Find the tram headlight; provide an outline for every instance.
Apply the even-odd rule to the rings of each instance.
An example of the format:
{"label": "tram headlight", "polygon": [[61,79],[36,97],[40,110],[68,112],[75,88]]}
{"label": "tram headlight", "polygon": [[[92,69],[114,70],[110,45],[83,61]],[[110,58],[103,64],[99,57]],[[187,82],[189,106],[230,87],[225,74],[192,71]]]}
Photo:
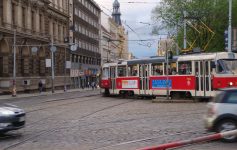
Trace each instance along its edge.
{"label": "tram headlight", "polygon": [[232,86],[233,86],[233,82],[229,82],[229,85]]}

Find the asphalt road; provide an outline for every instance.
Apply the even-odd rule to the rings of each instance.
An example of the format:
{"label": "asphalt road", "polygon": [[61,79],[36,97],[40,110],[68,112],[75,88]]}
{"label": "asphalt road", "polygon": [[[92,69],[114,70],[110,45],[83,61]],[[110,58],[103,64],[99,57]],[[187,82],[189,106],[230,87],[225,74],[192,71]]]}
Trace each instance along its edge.
{"label": "asphalt road", "polygon": [[[206,110],[205,107],[206,103],[153,103],[149,100],[120,98],[116,97],[101,97],[98,91],[88,91],[84,92],[75,92],[63,94],[59,94],[48,96],[43,96],[28,98],[21,98],[9,101],[19,106],[27,111],[26,127],[18,131],[14,131],[0,137],[0,149],[5,150],[94,150],[134,150],[150,146],[154,146],[172,141],[188,139],[209,134],[204,129],[202,118]],[[219,141],[197,144],[178,149],[193,150],[236,150],[237,143],[223,143]]]}

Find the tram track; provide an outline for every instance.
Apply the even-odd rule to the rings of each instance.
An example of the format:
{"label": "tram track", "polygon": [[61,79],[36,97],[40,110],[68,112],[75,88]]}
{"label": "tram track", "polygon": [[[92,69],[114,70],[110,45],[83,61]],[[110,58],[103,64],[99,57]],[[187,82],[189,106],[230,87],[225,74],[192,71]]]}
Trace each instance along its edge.
{"label": "tram track", "polygon": [[[60,126],[50,129],[48,129],[40,131],[37,133],[17,142],[5,147],[5,148],[2,149],[4,150],[9,150],[17,147],[21,145],[22,145],[27,142],[32,141],[43,135],[45,135],[58,131],[66,129],[73,128],[78,126],[80,125],[76,124],[71,126],[58,127]],[[138,101],[136,100],[132,100],[128,101],[112,105],[105,107],[87,114],[82,116],[78,119],[78,121],[82,121],[82,120],[87,118],[93,115],[106,110],[123,105],[134,102],[134,101]],[[111,102],[110,100],[109,102]],[[52,115],[51,117],[53,117]]]}
{"label": "tram track", "polygon": [[[93,148],[93,150],[99,150],[116,147],[122,146],[130,144],[132,144],[140,142],[144,142],[154,140],[160,138],[176,136],[179,136],[187,134],[195,134],[205,131],[203,130],[197,130],[193,131],[194,130],[190,131],[186,131],[174,133],[168,134],[170,133],[165,133],[161,135],[158,136],[146,137],[139,139],[128,141],[123,142],[116,144],[104,146],[98,147]],[[200,134],[199,133],[199,137],[200,135],[202,136],[210,134],[211,133],[205,132]],[[163,143],[159,143],[157,144],[161,144]]]}
{"label": "tram track", "polygon": [[[80,96],[65,98],[56,99],[48,100],[37,104],[43,104],[53,102],[57,102],[67,100],[67,101],[76,99],[81,98],[88,97],[92,97],[100,95],[101,94],[92,94],[94,95]],[[58,105],[45,107],[31,110],[30,111],[26,111],[26,113],[30,113],[43,110],[55,107],[69,105],[81,102],[87,101],[89,100],[80,100],[82,101],[78,100],[80,101],[66,103],[64,104],[60,104]]]}

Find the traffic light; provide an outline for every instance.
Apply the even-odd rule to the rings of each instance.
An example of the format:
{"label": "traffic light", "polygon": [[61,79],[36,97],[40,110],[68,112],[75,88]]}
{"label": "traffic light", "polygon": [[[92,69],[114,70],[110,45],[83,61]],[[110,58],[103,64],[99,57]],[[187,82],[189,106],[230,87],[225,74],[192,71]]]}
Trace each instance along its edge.
{"label": "traffic light", "polygon": [[224,33],[224,40],[225,46],[225,50],[228,50],[228,30],[225,30]]}
{"label": "traffic light", "polygon": [[172,51],[168,51],[168,59],[172,59],[173,57],[173,52]]}

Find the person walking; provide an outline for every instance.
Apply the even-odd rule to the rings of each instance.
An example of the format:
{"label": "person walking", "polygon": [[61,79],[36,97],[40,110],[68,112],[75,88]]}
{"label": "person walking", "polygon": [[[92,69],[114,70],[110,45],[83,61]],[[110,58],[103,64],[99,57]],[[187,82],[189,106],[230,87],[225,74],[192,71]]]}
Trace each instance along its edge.
{"label": "person walking", "polygon": [[38,84],[39,92],[41,93],[43,89],[43,84],[41,80],[40,80]]}
{"label": "person walking", "polygon": [[88,80],[87,87],[90,88],[90,82]]}
{"label": "person walking", "polygon": [[95,87],[95,82],[94,81],[91,83],[92,89],[93,91]]}

